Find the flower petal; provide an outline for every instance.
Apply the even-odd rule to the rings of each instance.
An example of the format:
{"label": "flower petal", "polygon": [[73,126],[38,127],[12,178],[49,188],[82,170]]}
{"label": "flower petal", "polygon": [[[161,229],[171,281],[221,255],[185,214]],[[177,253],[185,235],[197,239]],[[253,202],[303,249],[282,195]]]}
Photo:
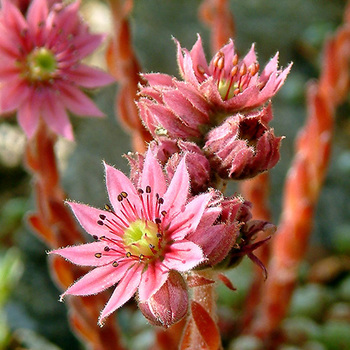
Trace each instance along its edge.
{"label": "flower petal", "polygon": [[75,81],[81,86],[87,88],[93,88],[103,86],[114,82],[115,81],[112,76],[101,70],[96,68],[90,67],[83,64],[79,64],[76,68],[69,70],[68,74],[71,80]]}
{"label": "flower petal", "polygon": [[138,194],[134,186],[128,177],[118,170],[113,167],[108,165],[109,164],[104,163],[105,167],[106,183],[108,193],[110,201],[113,207],[116,212],[122,209],[121,202],[118,201],[118,197],[122,192],[126,193],[130,202],[135,206],[137,211],[141,206],[141,202]]}
{"label": "flower petal", "polygon": [[141,277],[143,265],[141,264],[135,264],[127,271],[122,279],[114,291],[111,297],[105,307],[102,311],[98,321],[101,326],[103,324],[103,320],[121,306],[132,297],[135,293],[139,285]]}
{"label": "flower petal", "polygon": [[175,240],[182,239],[192,232],[195,231],[211,198],[213,194],[210,191],[209,193],[203,194],[196,197],[189,203],[187,204],[185,208],[182,212],[178,213],[174,219],[170,216],[165,218],[167,219],[168,217],[170,222],[164,221],[164,225],[170,224],[169,231],[170,235],[171,233],[171,238]]}
{"label": "flower petal", "polygon": [[157,192],[161,198],[164,194],[167,188],[164,174],[161,166],[155,157],[150,149],[149,149],[146,155],[142,172],[140,186],[144,190],[147,186],[151,186],[151,194],[155,195]]}
{"label": "flower petal", "polygon": [[177,169],[166,192],[163,197],[164,199],[163,210],[168,212],[174,207],[181,209],[181,207],[185,205],[188,196],[189,190],[189,176],[188,172],[186,168],[186,157],[183,157],[179,164]]}
{"label": "flower petal", "polygon": [[42,101],[43,102],[42,107],[42,116],[47,123],[50,128],[56,133],[63,136],[69,140],[73,140],[74,139],[72,127],[70,122],[66,111],[61,101],[55,95],[53,91],[47,90],[44,94]]}
{"label": "flower petal", "polygon": [[104,290],[117,283],[126,273],[130,267],[130,261],[119,264],[116,268],[111,264],[96,268],[89,272],[77,281],[70,287],[61,295],[61,299],[63,299],[65,295],[81,295],[83,296],[96,294]]}
{"label": "flower petal", "polygon": [[45,23],[46,20],[48,16],[48,11],[47,0],[33,0],[30,5],[27,12],[27,21],[29,26],[29,30],[36,35],[37,33],[41,28],[41,23]]}
{"label": "flower petal", "polygon": [[104,115],[98,108],[91,99],[90,99],[82,92],[75,86],[70,84],[64,83],[59,84],[59,89],[61,93],[60,98],[67,109],[71,111],[75,114],[82,116],[90,116],[103,117]]}
{"label": "flower petal", "polygon": [[142,275],[142,276],[139,288],[139,295],[140,301],[145,301],[149,299],[154,293],[158,291],[168,278],[168,272],[157,260],[154,264],[149,264],[146,271]]}
{"label": "flower petal", "polygon": [[[117,256],[114,256],[103,254],[106,243],[104,242],[94,242],[75,246],[66,247],[61,249],[57,249],[49,252],[49,254],[57,254],[77,265],[84,266],[101,266],[106,265],[115,261]],[[101,257],[96,257],[96,253],[102,253]]]}
{"label": "flower petal", "polygon": [[28,138],[31,138],[34,134],[37,128],[40,116],[40,111],[39,113],[40,105],[34,93],[31,93],[27,99],[18,109],[17,117],[19,125],[20,125],[26,134]]}
{"label": "flower petal", "polygon": [[111,233],[109,229],[104,225],[96,224],[100,217],[100,214],[103,214],[109,221],[116,220],[116,217],[112,213],[83,204],[71,202],[66,202],[71,208],[73,212],[78,220],[80,224],[90,235],[99,237],[104,236],[112,239],[116,239],[117,237],[115,234]]}
{"label": "flower petal", "polygon": [[166,253],[165,258],[163,262],[166,267],[179,271],[187,271],[195,267],[205,260],[204,258],[202,250],[198,245],[192,242],[185,240],[177,241],[171,244],[170,251]]}

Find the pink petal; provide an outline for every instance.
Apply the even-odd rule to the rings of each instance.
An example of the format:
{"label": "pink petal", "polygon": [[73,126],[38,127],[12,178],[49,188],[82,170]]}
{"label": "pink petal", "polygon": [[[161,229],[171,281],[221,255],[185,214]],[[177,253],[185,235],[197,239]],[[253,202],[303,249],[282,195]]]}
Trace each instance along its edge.
{"label": "pink petal", "polygon": [[173,79],[170,75],[159,73],[149,73],[147,74],[141,74],[142,77],[147,80],[150,86],[155,87],[171,87],[173,84]]}
{"label": "pink petal", "polygon": [[99,34],[91,35],[93,34],[85,33],[87,34],[82,34],[76,37],[75,37],[73,42],[77,53],[76,55],[76,59],[79,60],[85,57],[93,52],[102,42],[104,38],[104,36]]}
{"label": "pink petal", "polygon": [[[203,194],[196,197],[189,203],[186,206],[184,210],[177,214],[175,218],[171,218],[171,215],[169,218],[169,231],[171,235],[171,238],[175,240],[182,239],[188,234],[196,230],[199,223],[202,218],[204,212],[213,194],[211,192],[209,193]],[[166,220],[163,225],[167,225],[168,223]]]}
{"label": "pink petal", "polygon": [[279,89],[283,84],[292,67],[293,63],[290,63],[283,71],[283,72],[279,74],[278,78],[276,80],[276,86],[277,84],[275,91],[279,90]]}
{"label": "pink petal", "polygon": [[118,197],[122,192],[126,193],[131,204],[135,206],[137,211],[141,207],[141,203],[140,198],[134,186],[130,180],[126,175],[120,171],[112,167],[105,163],[104,162],[105,167],[106,183],[108,193],[110,201],[113,207],[116,212],[122,210],[121,202],[118,201]]}
{"label": "pink petal", "polygon": [[89,99],[86,95],[73,85],[65,83],[59,83],[58,87],[61,93],[60,98],[63,102],[67,109],[71,111],[75,114],[82,116],[90,116],[103,117],[104,115],[93,102],[93,101]]}
{"label": "pink petal", "polygon": [[163,210],[169,211],[174,208],[180,210],[186,203],[189,191],[189,175],[186,166],[185,158],[184,156],[179,164],[169,186],[166,192],[163,197],[164,199]]}
{"label": "pink petal", "polygon": [[112,313],[130,299],[135,293],[140,283],[143,266],[142,264],[135,264],[127,271],[122,279],[114,291],[112,295],[104,309],[103,309],[99,318],[99,324],[102,325],[104,319]]}
{"label": "pink petal", "polygon": [[257,59],[255,51],[255,46],[253,43],[250,50],[244,58],[243,61],[246,65],[248,68],[253,62],[254,64],[257,60]]}
{"label": "pink petal", "polygon": [[198,230],[192,234],[190,234],[187,238],[202,248],[205,255],[209,260],[210,264],[214,265],[218,263],[223,260],[231,249],[237,238],[239,231],[239,225],[237,221],[236,224],[228,226],[227,224],[217,225]]}
{"label": "pink petal", "polygon": [[10,84],[5,84],[1,87],[0,92],[0,113],[5,113],[13,111],[18,108],[25,99],[27,99],[30,92],[30,88],[28,87],[26,83],[19,80],[16,80]]}
{"label": "pink petal", "polygon": [[54,91],[46,90],[43,97],[42,112],[42,116],[46,122],[49,127],[56,133],[63,136],[69,140],[73,140],[74,139],[72,127],[69,120],[67,113],[64,106],[61,101],[56,97]]}
{"label": "pink petal", "polygon": [[117,283],[127,272],[129,268],[132,269],[134,268],[130,266],[130,262],[124,262],[115,267],[111,264],[99,267],[97,267],[85,275],[77,281],[64,292],[61,296],[61,301],[65,295],[83,295],[83,296],[96,294],[104,290]]}
{"label": "pink petal", "polygon": [[95,68],[82,64],[77,67],[69,70],[68,75],[70,79],[80,86],[87,88],[94,88],[102,86],[113,83],[115,81],[112,76],[99,69]]}
{"label": "pink petal", "polygon": [[262,82],[266,82],[269,78],[270,75],[277,72],[278,62],[278,58],[279,54],[278,51],[275,55],[269,62],[265,67],[261,74],[260,75],[260,79]]}
{"label": "pink petal", "polygon": [[205,124],[209,122],[209,118],[208,114],[203,114],[197,109],[193,105],[190,100],[189,100],[178,90],[173,89],[171,90],[163,92],[163,101],[176,115],[180,116],[181,120],[187,125],[191,128],[198,129],[201,124]]}
{"label": "pink petal", "polygon": [[166,182],[161,165],[159,163],[153,154],[151,150],[148,150],[144,163],[143,169],[141,177],[140,187],[145,191],[146,186],[151,186],[151,195],[155,196],[157,192],[161,198],[165,192],[167,187]]}
{"label": "pink petal", "polygon": [[170,251],[166,253],[165,258],[163,262],[165,266],[171,269],[184,272],[189,270],[195,267],[199,264],[204,261],[203,253],[201,248],[196,244],[192,242],[185,240],[177,241],[171,244]]}
{"label": "pink petal", "polygon": [[39,110],[40,106],[35,95],[35,93],[31,93],[26,101],[19,107],[17,115],[19,125],[20,125],[26,134],[28,138],[31,138],[34,134],[37,128],[40,116]]}
{"label": "pink petal", "polygon": [[141,302],[149,299],[154,293],[158,291],[168,278],[168,272],[165,268],[161,266],[160,262],[156,261],[156,262],[152,264],[148,264],[147,270],[142,274],[142,276],[139,288],[139,297]]}
{"label": "pink petal", "polygon": [[47,21],[48,23],[48,30],[53,31],[55,28],[59,30],[63,30],[65,34],[76,32],[80,24],[83,28],[86,25],[82,23],[78,12],[81,1],[79,0],[65,6],[62,10],[58,11],[50,11],[50,15]]}
{"label": "pink petal", "polygon": [[201,75],[198,70],[198,66],[201,66],[204,70],[207,75],[209,72],[207,61],[205,55],[203,48],[202,41],[200,36],[198,33],[196,42],[193,46],[190,52],[191,57],[193,62],[193,68],[197,74]]}
{"label": "pink petal", "polygon": [[48,11],[47,0],[33,0],[30,5],[27,12],[27,21],[29,26],[29,30],[35,35],[40,29],[41,23],[45,23],[46,20],[48,15]]}
{"label": "pink petal", "polygon": [[[103,254],[106,243],[104,242],[93,242],[90,243],[58,249],[48,252],[51,254],[57,254],[77,265],[84,266],[101,266],[106,265],[115,261],[117,256],[111,256],[111,254]],[[102,253],[102,256],[98,258],[94,255],[97,253]]]}
{"label": "pink petal", "polygon": [[116,220],[115,216],[111,213],[104,210],[94,208],[87,205],[71,202],[66,202],[71,208],[73,212],[80,224],[85,230],[88,233],[92,236],[97,236],[99,239],[102,235],[112,239],[116,239],[117,238],[115,234],[111,233],[109,229],[104,225],[100,225],[96,222],[100,220],[100,214],[103,214],[109,221]]}
{"label": "pink petal", "polygon": [[204,95],[200,94],[196,88],[186,82],[176,80],[175,79],[174,84],[183,95],[187,97],[189,101],[193,104],[193,106],[206,116],[208,116],[208,122],[209,120],[210,106],[209,104],[203,96]]}
{"label": "pink petal", "polygon": [[2,0],[1,5],[1,11],[2,19],[5,23],[5,27],[11,28],[11,30],[17,34],[17,35],[21,33],[23,29],[27,27],[27,24],[25,19],[19,10],[12,2],[12,0],[11,1],[7,0]]}

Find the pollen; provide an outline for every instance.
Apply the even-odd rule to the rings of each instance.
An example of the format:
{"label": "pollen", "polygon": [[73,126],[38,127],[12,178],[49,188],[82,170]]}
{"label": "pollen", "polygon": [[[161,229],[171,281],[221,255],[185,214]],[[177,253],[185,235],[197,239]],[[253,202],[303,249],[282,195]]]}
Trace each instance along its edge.
{"label": "pollen", "polygon": [[159,230],[158,226],[155,222],[138,219],[130,224],[130,226],[124,231],[123,239],[127,253],[127,257],[135,256],[136,257],[142,257],[141,260],[152,259],[158,256],[162,249],[162,235],[159,235],[158,229]]}

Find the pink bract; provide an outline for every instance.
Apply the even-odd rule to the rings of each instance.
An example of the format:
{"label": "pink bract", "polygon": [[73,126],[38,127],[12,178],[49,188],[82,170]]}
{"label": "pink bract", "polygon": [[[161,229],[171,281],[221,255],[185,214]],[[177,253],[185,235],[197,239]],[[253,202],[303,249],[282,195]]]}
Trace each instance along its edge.
{"label": "pink bract", "polygon": [[0,114],[6,114],[17,111],[18,121],[28,137],[33,137],[41,117],[53,131],[69,139],[73,139],[73,131],[67,113],[67,109],[77,115],[100,117],[104,115],[97,107],[80,89],[99,87],[113,82],[112,78],[104,72],[81,63],[82,59],[93,52],[103,40],[103,36],[89,33],[88,26],[83,22],[78,13],[80,1],[76,1],[66,6],[58,2],[49,7],[48,0],[33,0],[24,16],[11,0],[1,0],[0,21]]}
{"label": "pink bract", "polygon": [[[106,184],[112,208],[107,206],[105,210],[96,209],[83,204],[69,203],[73,211],[83,228],[94,237],[95,242],[51,251],[77,264],[84,266],[94,266],[95,268],[67,289],[63,295],[89,295],[97,293],[118,283],[109,301],[100,315],[99,323],[132,297],[137,290],[139,301],[144,304],[166,283],[170,271],[184,272],[192,269],[205,261],[206,257],[199,246],[185,238],[196,230],[208,210],[208,204],[214,194],[210,192],[194,197],[188,202],[189,190],[189,176],[183,158],[168,186],[162,168],[150,150],[145,157],[142,173],[136,186],[121,172],[106,164]],[[216,216],[221,213],[217,209]],[[168,319],[163,322],[168,325]]]}
{"label": "pink bract", "polygon": [[278,69],[278,53],[274,56],[259,75],[259,64],[255,52],[254,43],[246,56],[240,60],[235,50],[233,41],[231,40],[216,53],[208,65],[204,52],[201,38],[198,34],[198,38],[191,51],[182,48],[179,42],[176,41],[178,49],[177,55],[180,72],[184,80],[194,86],[208,101],[212,105],[218,110],[230,114],[241,111],[256,108],[263,105],[276,94],[283,84],[291,68],[291,64],[284,70]]}

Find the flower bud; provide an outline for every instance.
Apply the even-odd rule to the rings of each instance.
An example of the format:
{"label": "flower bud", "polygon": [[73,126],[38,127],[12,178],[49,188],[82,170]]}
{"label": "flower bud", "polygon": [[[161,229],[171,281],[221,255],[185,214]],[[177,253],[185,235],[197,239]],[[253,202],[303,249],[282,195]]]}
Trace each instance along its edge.
{"label": "flower bud", "polygon": [[141,311],[151,324],[167,328],[179,321],[187,314],[188,308],[188,293],[186,284],[181,274],[173,270],[169,272],[168,278],[161,288],[146,301],[144,302],[139,301],[138,305]]}
{"label": "flower bud", "polygon": [[272,118],[272,114],[271,105],[259,111],[248,115],[237,114],[228,118],[219,126],[213,129],[207,134],[204,149],[211,164],[212,168],[216,170],[219,176],[224,179],[232,179],[239,180],[253,177],[275,166],[280,157],[279,150],[282,137],[276,137],[272,129],[267,124]]}

